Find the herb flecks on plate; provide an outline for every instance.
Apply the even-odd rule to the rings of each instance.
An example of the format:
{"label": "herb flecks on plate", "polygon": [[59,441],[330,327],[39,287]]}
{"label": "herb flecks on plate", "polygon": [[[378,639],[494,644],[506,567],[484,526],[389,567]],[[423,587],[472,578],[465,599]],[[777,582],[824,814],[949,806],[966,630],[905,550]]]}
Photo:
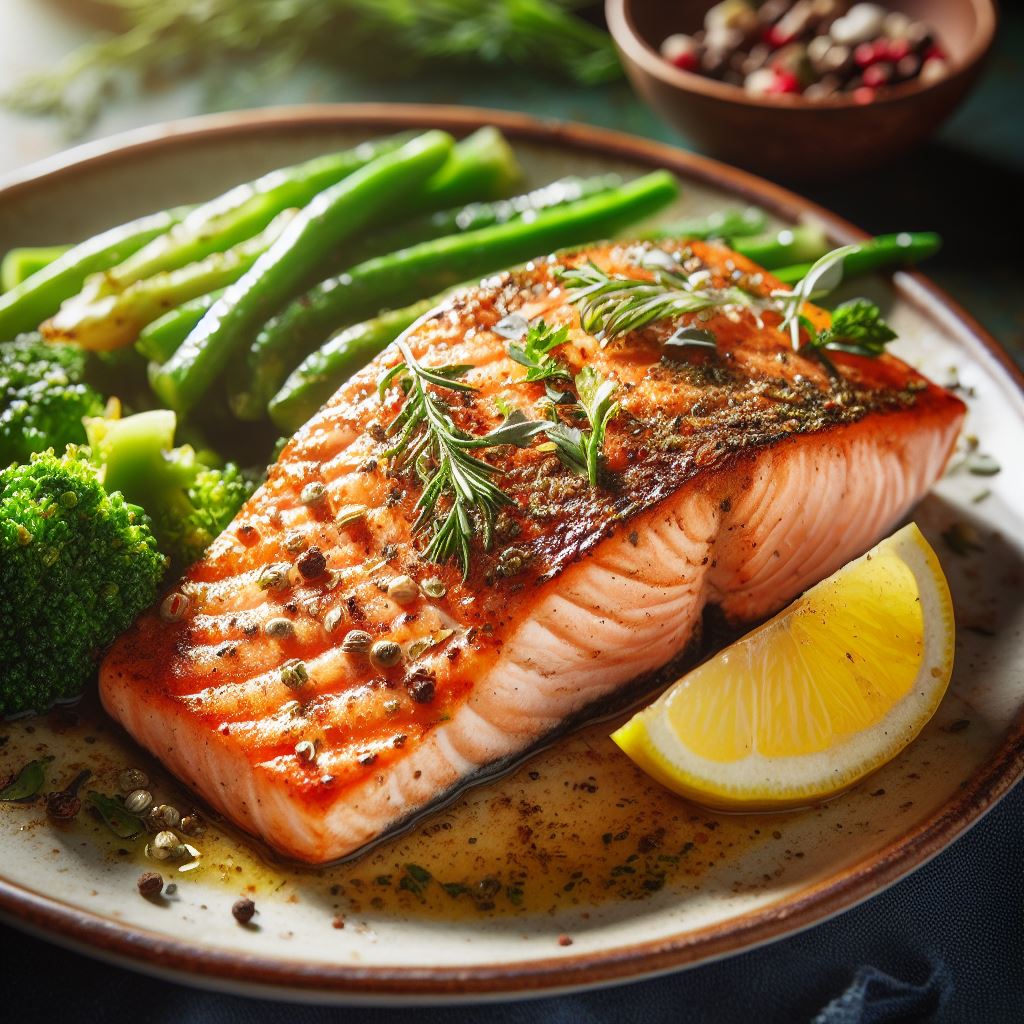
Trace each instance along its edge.
{"label": "herb flecks on plate", "polygon": [[[529,421],[518,411],[511,413],[500,426],[484,435],[473,436],[457,426],[435,391],[473,393],[476,389],[462,379],[472,366],[461,364],[427,368],[418,363],[404,342],[397,343],[404,360],[386,373],[379,382],[378,391],[382,401],[389,387],[398,386],[405,393],[402,408],[386,430],[395,441],[385,453],[396,468],[411,467],[424,485],[416,507],[418,514],[413,531],[434,530],[423,557],[442,564],[455,557],[460,563],[464,576],[469,574],[471,540],[479,531],[485,550],[491,547],[495,518],[500,507],[512,501],[494,480],[501,470],[470,453],[505,445],[527,448],[533,437],[548,426],[545,421]],[[440,506],[444,497],[448,511]]]}

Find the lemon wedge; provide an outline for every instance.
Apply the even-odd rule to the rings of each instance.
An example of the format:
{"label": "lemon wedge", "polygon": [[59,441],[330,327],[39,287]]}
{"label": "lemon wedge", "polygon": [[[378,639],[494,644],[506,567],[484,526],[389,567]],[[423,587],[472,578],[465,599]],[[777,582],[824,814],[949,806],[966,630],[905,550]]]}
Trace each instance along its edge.
{"label": "lemon wedge", "polygon": [[953,665],[954,623],[950,591],[937,557],[916,525],[910,524],[808,591],[785,610],[690,672],[611,735],[613,740],[644,770],[674,791],[701,804],[732,810],[772,809],[816,802],[847,788],[894,757],[913,740],[934,713],[947,688]]}

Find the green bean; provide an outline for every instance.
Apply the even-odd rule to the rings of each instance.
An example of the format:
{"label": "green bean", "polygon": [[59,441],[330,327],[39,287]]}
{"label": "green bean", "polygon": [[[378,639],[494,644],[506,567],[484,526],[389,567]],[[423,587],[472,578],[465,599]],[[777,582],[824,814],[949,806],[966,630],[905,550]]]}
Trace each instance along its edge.
{"label": "green bean", "polygon": [[[892,269],[903,265],[914,264],[935,254],[941,248],[941,237],[931,232],[904,233],[877,236],[859,244],[859,249],[846,256],[843,262],[844,278],[881,270]],[[774,270],[773,275],[786,284],[797,284],[811,268],[811,263],[801,263]]]}
{"label": "green bean", "polygon": [[668,238],[684,238],[701,240],[715,238],[732,239],[761,234],[767,230],[767,216],[763,210],[755,207],[749,207],[744,209],[730,208],[713,212],[705,217],[698,217],[682,220],[646,233],[642,237],[654,240],[660,240]]}
{"label": "green bean", "polygon": [[609,174],[587,178],[566,177],[524,194],[492,201],[477,202],[424,215],[376,232],[346,252],[348,266],[376,256],[398,251],[426,241],[507,222],[520,217],[611,190],[623,184],[619,175]]}
{"label": "green bean", "polygon": [[[569,178],[560,180],[527,194],[486,203],[478,202],[454,209],[442,211],[374,233],[350,252],[350,263],[362,262],[368,258],[398,251],[436,238],[468,232],[514,220],[529,212],[534,213],[608,191],[622,184],[618,175],[606,175],[587,179]],[[266,414],[267,404],[296,361],[290,348],[283,346],[263,350],[261,331],[245,359],[234,363],[228,373],[229,402],[236,417],[245,420],[259,420]]]}
{"label": "green bean", "polygon": [[105,294],[87,281],[82,292],[66,301],[56,315],[41,326],[41,332],[48,340],[70,342],[90,351],[108,351],[131,345],[145,326],[180,304],[222,288],[240,278],[283,232],[298,211],[286,210],[278,215],[262,233],[239,243],[224,252],[215,252],[198,261],[170,271],[163,271],[133,283],[120,292]]}
{"label": "green bean", "polygon": [[336,390],[358,370],[367,364],[401,333],[449,296],[450,291],[417,302],[401,309],[385,312],[374,318],[347,328],[332,337],[319,349],[308,356],[288,377],[267,407],[271,420],[283,431],[292,433],[310,418]]}
{"label": "green bean", "polygon": [[156,363],[164,363],[170,358],[211,307],[223,293],[222,289],[183,303],[147,325],[140,333],[134,347],[139,354]]}
{"label": "green bean", "polygon": [[[560,248],[608,236],[668,204],[678,193],[678,184],[668,172],[659,171],[626,184],[620,188],[538,213],[532,220],[520,220],[429,241],[394,253],[367,260],[341,275],[324,281],[285,309],[262,329],[247,358],[253,396],[273,397],[288,371],[336,330],[378,312],[381,308],[408,303],[475,276],[487,274]],[[243,393],[237,397],[242,408],[251,407],[252,397]]]}
{"label": "green bean", "polygon": [[817,224],[808,223],[749,238],[736,238],[731,245],[735,250],[767,270],[797,262],[814,261],[826,253],[830,247],[823,229]]}
{"label": "green bean", "polygon": [[247,273],[225,291],[167,363],[151,370],[150,385],[163,402],[180,413],[192,408],[254,332],[331,250],[381,214],[395,195],[417,187],[444,163],[454,143],[444,132],[431,131],[378,158],[317,195],[291,223],[280,238],[262,255]]}
{"label": "green bean", "polygon": [[55,313],[63,301],[78,292],[89,275],[110,269],[182,220],[189,208],[179,208],[149,215],[110,229],[77,245],[11,290],[0,295],[0,339],[13,337],[20,333],[34,330],[47,318]]}
{"label": "green bean", "polygon": [[441,168],[422,186],[396,198],[384,215],[388,223],[436,210],[449,208],[472,201],[497,199],[508,194],[522,179],[522,170],[513,151],[499,130],[486,125],[458,142]]}
{"label": "green bean", "polygon": [[196,208],[178,225],[137,252],[106,275],[103,285],[110,292],[120,291],[135,282],[203,259],[212,253],[223,251],[261,232],[283,210],[305,206],[319,193],[363,167],[379,156],[396,151],[408,137],[396,136],[366,142],[351,149],[314,158],[304,163],[272,171],[251,182],[237,186]]}
{"label": "green bean", "polygon": [[9,291],[48,265],[68,251],[69,245],[43,247],[23,247],[10,250],[0,263],[0,292]]}

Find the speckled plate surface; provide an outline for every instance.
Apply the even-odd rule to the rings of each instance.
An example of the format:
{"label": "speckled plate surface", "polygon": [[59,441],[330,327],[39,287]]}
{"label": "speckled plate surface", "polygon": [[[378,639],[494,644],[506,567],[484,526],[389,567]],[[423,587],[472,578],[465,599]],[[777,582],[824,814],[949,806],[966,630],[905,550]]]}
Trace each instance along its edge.
{"label": "speckled plate surface", "polygon": [[[986,480],[961,470],[948,475],[914,512],[949,574],[959,621],[956,668],[949,694],[922,736],[897,760],[842,797],[818,808],[765,816],[714,815],[675,799],[644,778],[608,741],[609,723],[595,725],[559,742],[503,779],[481,787],[350,864],[318,871],[272,862],[258,847],[211,820],[195,844],[202,855],[192,871],[160,866],[175,893],[152,903],[135,891],[145,843],[118,840],[85,814],[64,828],[47,822],[41,802],[0,806],[0,913],[18,925],[93,954],[191,982],[259,994],[344,1002],[502,998],[631,980],[729,954],[807,927],[877,892],[934,855],[981,816],[1024,771],[1024,405],[1019,376],[978,325],[918,275],[863,281],[856,289],[881,301],[901,337],[894,350],[940,383],[957,377],[971,408],[968,429],[1004,467]],[[856,239],[855,228],[773,185],[671,148],[621,135],[465,108],[317,107],[204,118],[149,130],[71,152],[0,184],[0,249],[78,238],[152,209],[202,198],[263,171],[385,131],[437,125],[462,133],[489,121],[506,130],[535,184],[568,173],[672,168],[685,184],[676,213],[698,214],[725,203],[756,201],[783,221],[816,215],[837,243]],[[91,703],[39,719],[0,725],[0,777],[41,754],[52,756],[46,789],[57,788],[86,767],[94,773],[85,788],[115,793],[118,769],[138,764],[150,773],[158,798],[187,811],[194,804]],[[958,556],[941,538],[954,521],[970,525],[981,550]],[[234,922],[229,907],[243,894],[254,898],[259,912],[248,927]]]}

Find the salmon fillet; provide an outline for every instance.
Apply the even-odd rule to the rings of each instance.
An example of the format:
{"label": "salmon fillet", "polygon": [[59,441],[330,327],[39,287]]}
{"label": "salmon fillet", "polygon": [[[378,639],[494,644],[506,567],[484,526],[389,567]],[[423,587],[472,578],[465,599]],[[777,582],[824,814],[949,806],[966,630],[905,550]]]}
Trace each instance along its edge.
{"label": "salmon fillet", "polygon": [[[875,542],[902,518],[944,470],[964,415],[963,403],[895,358],[829,352],[835,370],[794,351],[775,314],[733,309],[661,320],[603,346],[584,331],[554,267],[589,261],[609,272],[648,278],[650,243],[619,243],[542,260],[458,295],[406,333],[408,348],[425,367],[465,362],[474,392],[454,396],[449,413],[460,428],[482,435],[514,408],[537,420],[547,402],[543,383],[523,383],[524,369],[509,358],[500,323],[513,313],[568,327],[570,340],[557,353],[575,372],[588,364],[616,382],[621,409],[609,425],[598,487],[566,466],[542,443],[486,451],[511,502],[500,511],[490,551],[474,539],[469,572],[422,558],[429,534],[412,530],[421,489],[417,476],[388,462],[384,432],[402,406],[398,387],[378,398],[376,380],[402,359],[395,345],[347,383],[287,445],[265,483],[177,588],[188,600],[147,613],[110,649],[99,674],[103,704],[133,736],[223,814],[288,857],[324,863],[352,853],[475,778],[516,758],[559,729],[650,681],[698,641],[704,606],[716,605],[733,624],[766,617]],[[766,293],[779,283],[738,255],[713,243],[659,244],[689,271],[706,270],[714,283]],[[341,650],[352,629],[398,642],[404,654],[394,667],[376,669],[364,653]],[[404,604],[387,595],[388,582],[401,574],[438,581]],[[683,324],[713,331],[718,349],[681,347],[669,341]],[[265,589],[267,566],[282,566],[280,588]],[[819,328],[829,315],[806,306]]]}

